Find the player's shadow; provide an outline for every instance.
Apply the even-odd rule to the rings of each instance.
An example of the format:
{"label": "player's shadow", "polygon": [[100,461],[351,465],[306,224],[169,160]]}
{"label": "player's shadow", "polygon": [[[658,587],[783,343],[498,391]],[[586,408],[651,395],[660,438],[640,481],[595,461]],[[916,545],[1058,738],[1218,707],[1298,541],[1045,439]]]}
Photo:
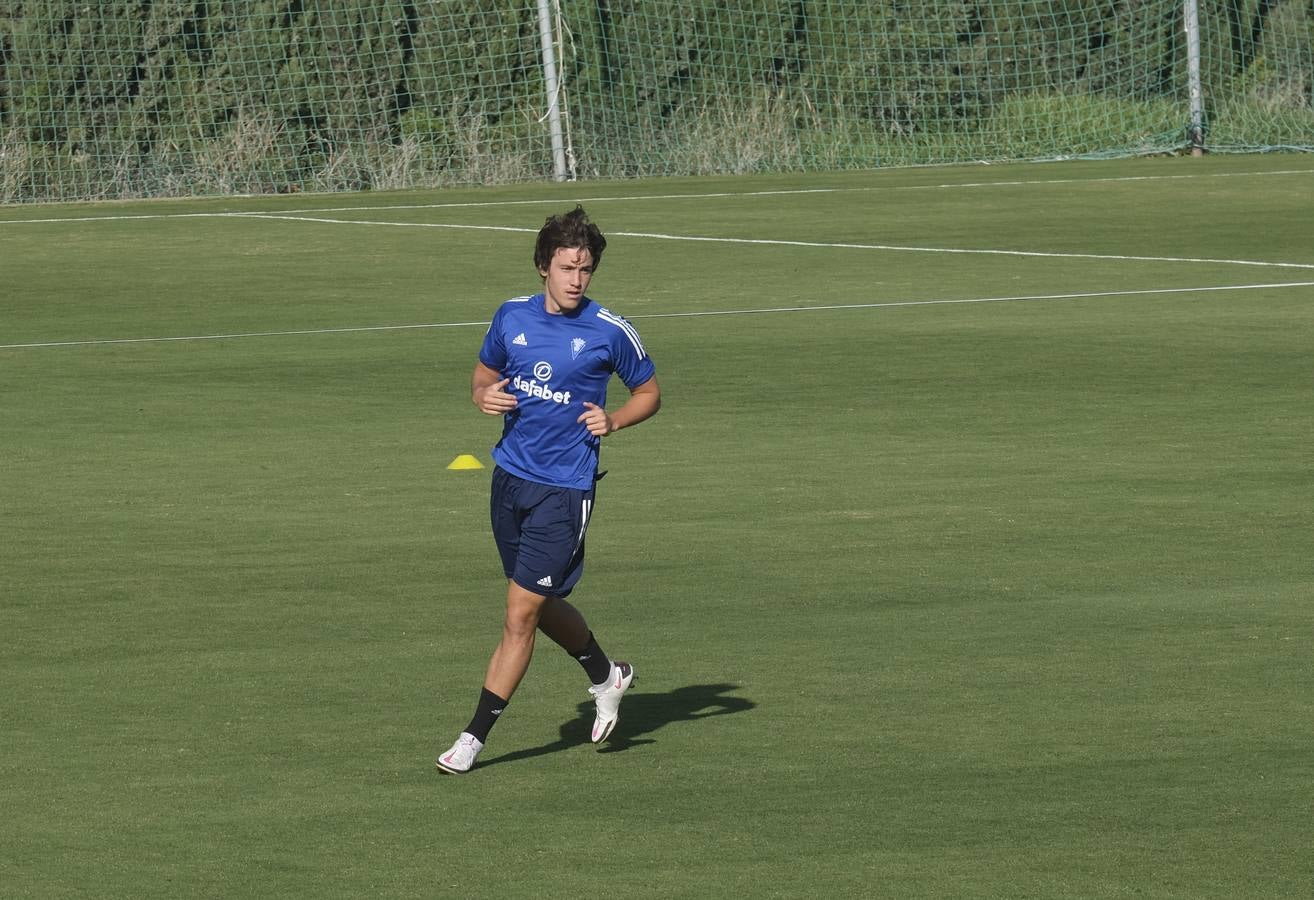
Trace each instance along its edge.
{"label": "player's shadow", "polygon": [[[656,743],[650,735],[668,724],[691,721],[750,710],[757,706],[753,701],[726,695],[738,686],[731,684],[712,684],[681,687],[667,693],[639,693],[635,690],[628,691],[622,704],[620,720],[607,740],[599,746],[599,752],[621,752],[633,746]],[[593,701],[579,703],[577,717],[561,725],[558,739],[546,745],[514,751],[480,763],[478,768],[518,761],[565,750],[589,742],[594,714]]]}

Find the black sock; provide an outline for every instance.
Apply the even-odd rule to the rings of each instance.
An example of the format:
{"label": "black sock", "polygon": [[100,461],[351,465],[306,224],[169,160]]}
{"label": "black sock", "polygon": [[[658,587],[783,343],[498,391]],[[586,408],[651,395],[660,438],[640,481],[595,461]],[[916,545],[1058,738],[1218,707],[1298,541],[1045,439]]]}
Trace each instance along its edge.
{"label": "black sock", "polygon": [[610,675],[611,661],[603,652],[590,631],[588,643],[581,652],[571,654],[585,670],[592,684],[600,684],[607,681]]}
{"label": "black sock", "polygon": [[475,714],[465,731],[475,737],[482,743],[486,742],[489,732],[509,702],[486,689],[482,689]]}

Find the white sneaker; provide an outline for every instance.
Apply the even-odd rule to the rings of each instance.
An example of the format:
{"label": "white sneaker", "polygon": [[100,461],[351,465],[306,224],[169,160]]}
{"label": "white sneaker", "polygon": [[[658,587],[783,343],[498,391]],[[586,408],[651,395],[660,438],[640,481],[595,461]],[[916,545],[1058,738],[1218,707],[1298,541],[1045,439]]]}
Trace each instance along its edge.
{"label": "white sneaker", "polygon": [[593,725],[591,739],[596,744],[607,738],[618,720],[618,711],[621,700],[633,681],[635,673],[633,667],[627,662],[613,661],[611,674],[607,683],[589,689],[596,699],[596,717]]}
{"label": "white sneaker", "polygon": [[484,746],[482,742],[469,733],[463,732],[452,747],[448,751],[437,758],[435,765],[442,771],[452,774],[462,774],[468,772],[473,766]]}

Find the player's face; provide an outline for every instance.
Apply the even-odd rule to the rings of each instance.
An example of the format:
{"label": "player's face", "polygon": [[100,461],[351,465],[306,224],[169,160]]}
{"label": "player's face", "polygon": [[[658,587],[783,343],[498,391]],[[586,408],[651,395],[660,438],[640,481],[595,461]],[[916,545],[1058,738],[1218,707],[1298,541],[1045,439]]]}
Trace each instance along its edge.
{"label": "player's face", "polygon": [[554,314],[573,311],[578,307],[584,295],[592,275],[593,263],[591,252],[585,248],[558,248],[546,269],[540,269],[539,273],[545,280],[545,305],[548,312]]}

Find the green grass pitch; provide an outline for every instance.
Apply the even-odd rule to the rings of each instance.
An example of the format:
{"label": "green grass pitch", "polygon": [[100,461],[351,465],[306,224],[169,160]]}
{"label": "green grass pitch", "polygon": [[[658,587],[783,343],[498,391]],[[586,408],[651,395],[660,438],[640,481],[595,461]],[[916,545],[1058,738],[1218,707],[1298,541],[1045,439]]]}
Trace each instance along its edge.
{"label": "green grass pitch", "polygon": [[[0,740],[0,880],[8,897],[566,897],[1215,898],[1308,896],[1314,881],[1310,793],[1314,777],[1314,489],[1311,482],[1314,161],[1304,155],[921,169],[813,176],[520,186],[466,191],[1,208],[0,397],[0,625],[4,695]],[[504,590],[485,516],[488,471],[447,471],[459,453],[488,460],[499,426],[469,404],[468,379],[487,318],[502,299],[536,289],[531,231],[580,198],[612,241],[589,293],[635,321],[658,365],[666,406],[657,419],[607,440],[587,573],[576,598],[606,647],[640,672],[609,746],[590,746],[579,667],[547,641],[472,775],[440,777],[431,761],[467,720],[500,625]]]}

